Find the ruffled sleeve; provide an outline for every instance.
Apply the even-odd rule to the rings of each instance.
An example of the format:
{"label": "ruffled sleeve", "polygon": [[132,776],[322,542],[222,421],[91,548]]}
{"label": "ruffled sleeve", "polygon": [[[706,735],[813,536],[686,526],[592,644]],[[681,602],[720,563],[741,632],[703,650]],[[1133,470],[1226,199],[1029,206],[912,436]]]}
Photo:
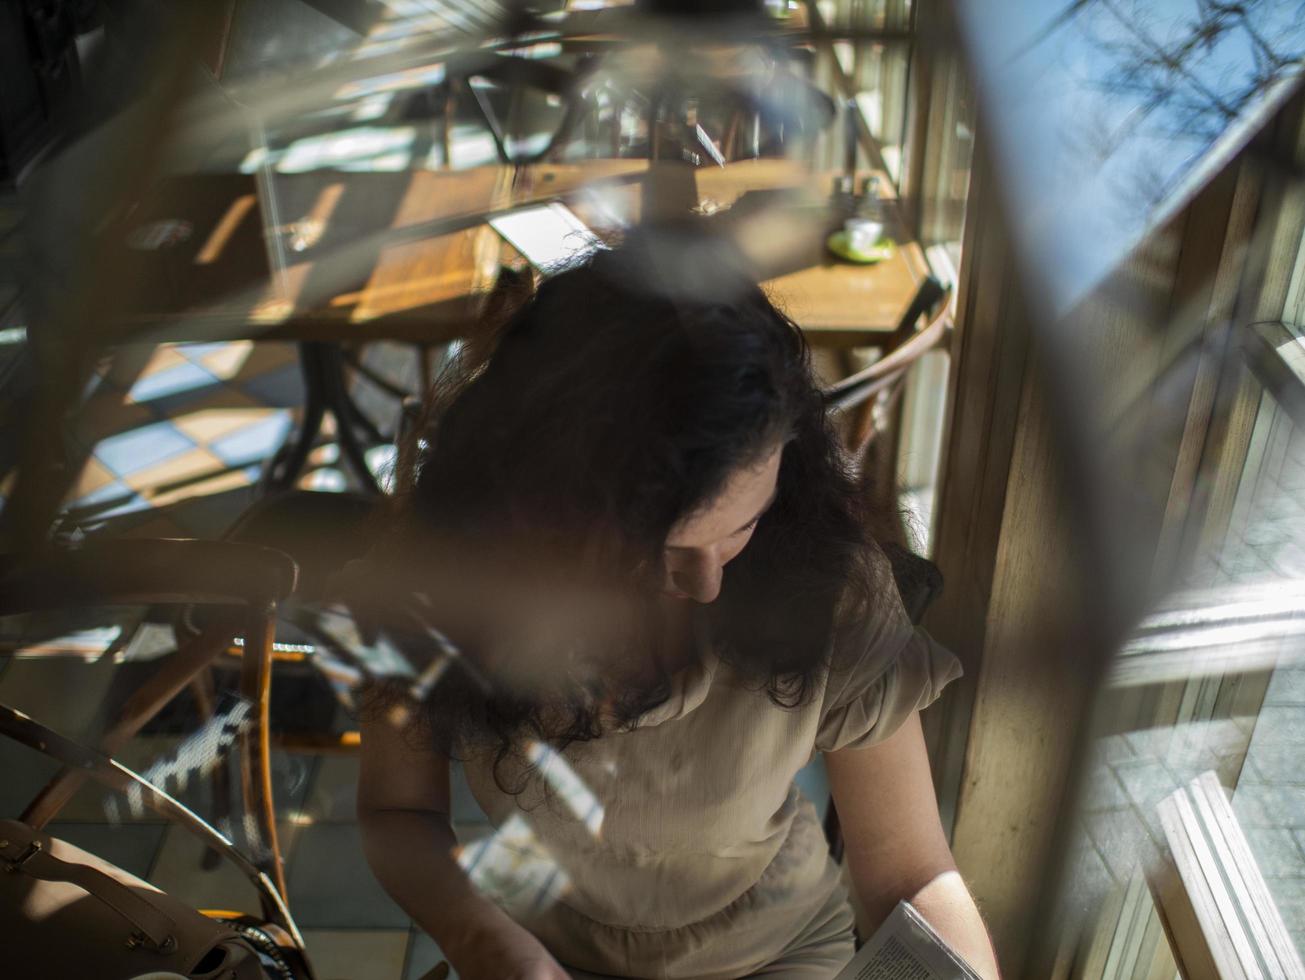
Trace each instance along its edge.
{"label": "ruffled sleeve", "polygon": [[815,746],[821,752],[867,746],[888,738],[916,711],[934,702],[945,686],[963,673],[958,659],[921,629],[912,625],[886,567],[887,561],[880,555],[887,587],[865,621],[842,631],[824,694]]}

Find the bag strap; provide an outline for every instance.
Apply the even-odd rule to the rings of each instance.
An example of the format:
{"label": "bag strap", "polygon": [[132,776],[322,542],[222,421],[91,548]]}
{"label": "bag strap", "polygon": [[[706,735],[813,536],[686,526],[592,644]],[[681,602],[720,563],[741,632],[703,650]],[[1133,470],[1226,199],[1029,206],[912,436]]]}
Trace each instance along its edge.
{"label": "bag strap", "polygon": [[0,838],[0,864],[7,873],[21,873],[40,880],[67,883],[77,886],[124,918],[135,930],[128,941],[129,946],[142,946],[155,952],[170,953],[176,948],[175,925],[169,917],[132,889],[95,868],[64,861],[47,852],[39,840],[22,841]]}

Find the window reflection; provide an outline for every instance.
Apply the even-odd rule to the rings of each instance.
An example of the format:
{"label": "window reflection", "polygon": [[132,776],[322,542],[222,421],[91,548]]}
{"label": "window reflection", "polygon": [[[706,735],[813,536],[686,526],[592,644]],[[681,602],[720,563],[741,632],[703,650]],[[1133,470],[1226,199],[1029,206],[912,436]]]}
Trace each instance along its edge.
{"label": "window reflection", "polygon": [[[1203,557],[1189,577],[1195,587],[1147,618],[1121,654],[1098,715],[1105,733],[1097,740],[1085,788],[1066,900],[1067,910],[1089,933],[1077,948],[1085,977],[1142,978],[1173,972],[1183,952],[1183,935],[1166,934],[1153,896],[1163,893],[1177,835],[1202,824],[1178,817],[1195,804],[1173,800],[1230,798],[1236,831],[1250,853],[1242,868],[1258,873],[1296,951],[1305,948],[1305,783],[1300,764],[1305,728],[1305,515],[1301,503],[1305,482],[1305,433],[1264,393],[1226,538],[1220,546]],[[1233,905],[1251,906],[1252,887]],[[1254,921],[1241,926],[1253,947]]]}
{"label": "window reflection", "polygon": [[1201,174],[1209,175],[1247,141],[1259,119],[1286,96],[1285,84],[1297,76],[1305,38],[1297,4],[1279,0],[1213,5],[1192,0],[1089,0],[1051,5],[1035,0],[992,0],[958,7],[1004,170],[1002,178],[1020,203],[1014,216],[1032,256],[1038,256],[1058,309],[1065,310],[1088,291],[1149,229],[1182,204]]}

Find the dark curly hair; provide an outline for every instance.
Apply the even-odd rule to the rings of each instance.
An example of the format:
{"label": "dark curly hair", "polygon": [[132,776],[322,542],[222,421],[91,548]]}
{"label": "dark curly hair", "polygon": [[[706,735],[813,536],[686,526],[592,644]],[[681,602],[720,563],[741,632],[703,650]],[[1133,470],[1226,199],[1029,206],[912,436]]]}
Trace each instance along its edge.
{"label": "dark curly hair", "polygon": [[[675,523],[712,503],[732,474],[783,444],[776,499],[742,553],[725,568],[719,598],[705,609],[714,652],[779,706],[794,707],[808,700],[819,672],[828,668],[837,625],[866,615],[884,583],[876,582],[864,489],[855,480],[826,413],[804,336],[767,298],[725,242],[690,234],[630,239],[546,280],[513,310],[480,348],[467,348],[454,380],[444,379],[416,458],[395,541],[417,562],[432,550],[465,552],[487,576],[480,626],[463,629],[457,641],[494,683],[489,694],[462,671],[449,671],[426,701],[426,725],[440,749],[455,757],[472,740],[495,745],[500,763],[531,737],[562,744],[626,727],[669,695],[672,668],[686,644],[657,613],[656,584],[662,582],[664,542]],[[621,585],[618,613],[601,621],[578,616],[556,659],[546,649],[558,630],[539,628],[517,601],[523,593],[548,598],[575,583]],[[534,587],[495,589],[495,575],[530,578]],[[524,672],[540,683],[519,683],[523,664],[549,669]],[[562,668],[576,662],[598,666],[587,674]]]}

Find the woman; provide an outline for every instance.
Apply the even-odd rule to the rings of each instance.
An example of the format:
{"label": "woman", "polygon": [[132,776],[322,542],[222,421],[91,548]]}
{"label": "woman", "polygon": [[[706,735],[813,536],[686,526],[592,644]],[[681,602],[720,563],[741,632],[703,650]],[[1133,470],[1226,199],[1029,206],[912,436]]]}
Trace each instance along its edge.
{"label": "woman", "polygon": [[[823,751],[856,895],[876,922],[906,897],[987,977],[997,976],[990,944],[941,831],[917,713],[959,672],[955,659],[910,625],[824,411],[801,334],[734,265],[700,243],[680,250],[642,241],[603,251],[546,281],[513,315],[436,413],[395,543],[411,561],[453,556],[477,600],[444,602],[442,623],[477,670],[449,670],[415,718],[380,696],[364,720],[359,812],[369,861],[385,888],[436,941],[463,978],[552,980],[576,970],[608,977],[832,977],[853,954],[852,913],[813,808],[793,787],[793,776]],[[523,827],[569,882],[556,899],[509,915],[474,889],[456,860],[450,820],[449,758],[462,758],[471,790],[495,825]],[[577,814],[541,770],[542,744],[552,745],[602,806],[600,825]]]}

